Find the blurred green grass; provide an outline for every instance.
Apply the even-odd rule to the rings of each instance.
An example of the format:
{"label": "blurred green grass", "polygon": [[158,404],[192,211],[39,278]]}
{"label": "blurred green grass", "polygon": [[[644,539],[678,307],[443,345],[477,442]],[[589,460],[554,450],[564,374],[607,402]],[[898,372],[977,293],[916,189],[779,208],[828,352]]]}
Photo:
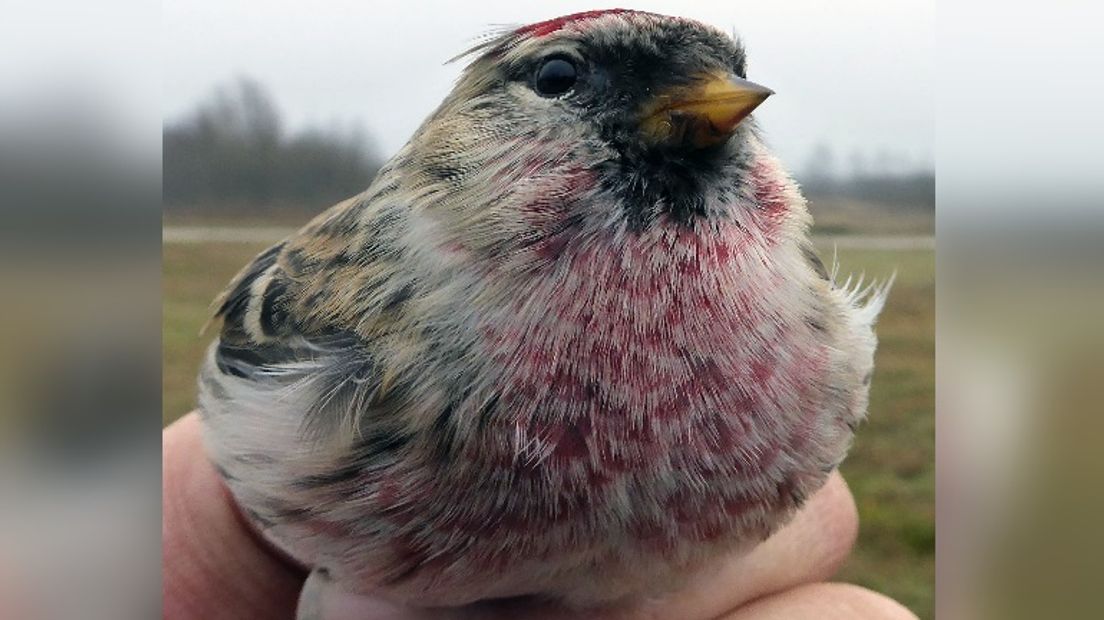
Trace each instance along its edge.
{"label": "blurred green grass", "polygon": [[[838,579],[869,587],[897,599],[924,619],[934,617],[934,317],[935,259],[932,251],[839,250],[840,273],[861,273],[883,280],[896,270],[898,276],[878,326],[880,344],[872,389],[869,421],[860,428],[852,452],[841,468],[855,495],[861,518],[860,536],[854,552]],[[230,243],[165,244],[163,251],[163,421],[166,425],[195,406],[195,374],[206,346],[216,329],[200,338],[199,331],[209,315],[210,302],[237,270],[268,244]],[[827,264],[834,251],[821,247],[822,256]]]}

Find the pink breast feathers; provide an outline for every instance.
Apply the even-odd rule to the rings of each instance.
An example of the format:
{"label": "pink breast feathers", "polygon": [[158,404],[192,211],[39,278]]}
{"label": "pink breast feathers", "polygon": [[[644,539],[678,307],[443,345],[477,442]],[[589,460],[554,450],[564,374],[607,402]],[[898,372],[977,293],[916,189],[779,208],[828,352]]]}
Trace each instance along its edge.
{"label": "pink breast feathers", "polygon": [[598,480],[620,470],[642,471],[693,458],[695,468],[707,462],[734,475],[757,476],[774,465],[781,452],[802,443],[819,408],[813,390],[825,368],[827,351],[779,306],[794,294],[793,286],[763,258],[773,244],[760,236],[757,242],[735,223],[715,224],[707,233],[660,225],[638,236],[594,242],[583,248],[564,247],[560,262],[500,316],[488,321],[482,330],[494,361],[503,370],[503,403],[510,417],[498,420],[515,439],[498,455],[504,467],[528,463],[543,470],[586,470]]}

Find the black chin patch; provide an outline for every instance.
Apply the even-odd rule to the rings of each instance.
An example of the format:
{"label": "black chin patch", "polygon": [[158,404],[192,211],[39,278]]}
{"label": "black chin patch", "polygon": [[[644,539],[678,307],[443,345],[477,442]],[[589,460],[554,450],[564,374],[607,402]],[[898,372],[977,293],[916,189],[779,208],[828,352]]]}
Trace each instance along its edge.
{"label": "black chin patch", "polygon": [[630,228],[637,231],[646,229],[662,216],[678,224],[690,225],[694,220],[708,216],[705,199],[706,189],[721,181],[722,147],[696,151],[676,151],[651,149],[634,152],[623,152],[619,161],[610,163],[608,173],[603,175],[605,187],[621,199]]}

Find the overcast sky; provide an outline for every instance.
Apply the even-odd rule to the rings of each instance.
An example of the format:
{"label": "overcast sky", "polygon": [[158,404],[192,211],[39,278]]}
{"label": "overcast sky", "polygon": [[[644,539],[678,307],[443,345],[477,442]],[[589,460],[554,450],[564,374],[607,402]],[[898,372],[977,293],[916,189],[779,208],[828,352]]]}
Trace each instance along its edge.
{"label": "overcast sky", "polygon": [[[468,47],[477,36],[495,25],[527,23],[575,11],[604,7],[593,2],[523,2],[499,0],[476,2],[367,2],[363,0],[288,2],[249,0],[166,0],[163,5],[163,116],[169,122],[187,113],[217,86],[241,74],[257,78],[270,89],[291,129],[356,122],[365,128],[387,156],[397,150],[450,89],[462,66],[443,62]],[[841,172],[848,172],[857,151],[872,166],[906,169],[934,167],[935,0],[795,0],[691,1],[621,2],[621,6],[690,17],[736,33],[749,49],[749,77],[777,91],[756,113],[777,153],[796,171],[805,168],[814,145],[825,143],[832,147]]]}

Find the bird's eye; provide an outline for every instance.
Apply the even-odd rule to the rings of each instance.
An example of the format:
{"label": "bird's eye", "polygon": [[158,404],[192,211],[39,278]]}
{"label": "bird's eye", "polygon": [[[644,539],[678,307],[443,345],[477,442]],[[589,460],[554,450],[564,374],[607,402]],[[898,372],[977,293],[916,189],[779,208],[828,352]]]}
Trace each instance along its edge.
{"label": "bird's eye", "polygon": [[563,58],[553,58],[545,61],[537,71],[535,79],[535,89],[540,95],[548,97],[557,96],[567,92],[574,86],[577,80],[577,67],[570,61]]}

